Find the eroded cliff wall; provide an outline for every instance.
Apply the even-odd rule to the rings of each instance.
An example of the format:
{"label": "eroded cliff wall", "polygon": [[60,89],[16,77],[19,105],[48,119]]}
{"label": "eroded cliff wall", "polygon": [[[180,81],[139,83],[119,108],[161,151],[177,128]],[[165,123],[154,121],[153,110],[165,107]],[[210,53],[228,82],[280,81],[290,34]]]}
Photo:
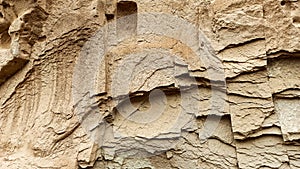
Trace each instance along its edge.
{"label": "eroded cliff wall", "polygon": [[135,0],[129,1],[103,0],[1,0],[0,9],[0,168],[22,169],[29,168],[59,168],[70,169],[74,168],[115,169],[232,169],[265,169],[269,168],[290,169],[300,168],[300,0]]}

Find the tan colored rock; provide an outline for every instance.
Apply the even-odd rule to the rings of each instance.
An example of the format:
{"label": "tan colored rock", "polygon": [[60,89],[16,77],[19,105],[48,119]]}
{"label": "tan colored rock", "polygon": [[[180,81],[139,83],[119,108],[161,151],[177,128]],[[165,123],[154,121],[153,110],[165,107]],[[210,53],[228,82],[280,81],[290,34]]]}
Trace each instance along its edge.
{"label": "tan colored rock", "polygon": [[274,168],[280,168],[284,163],[288,163],[289,162],[289,158],[285,147],[282,143],[282,138],[278,137],[270,136],[264,136],[266,137],[262,137],[245,141],[239,142],[237,142],[237,156],[239,160],[239,167],[242,168],[248,168],[246,169],[255,168],[265,167]]}
{"label": "tan colored rock", "polygon": [[299,57],[300,2],[296,0],[192,0],[188,1],[172,0],[134,0],[130,1],[112,0],[25,0],[0,0],[0,168],[49,168],[73,169],[77,168],[112,169],[200,169],[220,168],[263,169],[271,168],[288,169],[300,168],[300,161],[299,101],[300,96]]}
{"label": "tan colored rock", "polygon": [[256,71],[258,72],[249,73],[242,75],[230,80],[227,80],[227,92],[230,94],[240,95],[241,96],[255,98],[263,98],[270,99],[272,96],[272,94],[268,78],[268,75],[267,71]]}
{"label": "tan colored rock", "polygon": [[253,42],[252,42],[239,46],[232,48],[230,48],[220,52],[219,55],[222,59],[224,63],[225,69],[226,77],[231,78],[233,78],[239,75],[244,72],[253,72],[259,70],[267,65],[267,60],[265,50],[265,40],[258,40]]}
{"label": "tan colored rock", "polygon": [[300,136],[299,130],[300,130],[299,124],[300,108],[299,109],[300,103],[298,99],[279,99],[275,101],[275,108],[279,118],[282,132],[284,140],[287,141],[289,141],[298,140]]}
{"label": "tan colored rock", "polygon": [[[214,17],[215,20],[214,25],[214,29],[218,37],[219,46],[215,47],[216,50],[219,51],[229,47],[233,45],[237,45],[247,43],[259,39],[264,39],[265,35],[264,34],[264,30],[266,27],[264,18],[262,1],[256,1],[236,0],[232,1],[226,2],[227,5],[222,6],[224,7],[218,8],[225,2],[215,1],[215,3],[221,3],[219,4],[215,4],[216,8],[215,9],[216,11]],[[227,9],[225,10],[221,8]],[[220,12],[217,10],[221,10]]]}
{"label": "tan colored rock", "polygon": [[269,0],[264,2],[264,7],[265,11],[264,15],[266,19],[266,24],[269,25],[267,30],[265,32],[267,53],[280,53],[281,51],[294,52],[299,51],[300,44],[298,38],[299,40],[299,30],[298,23],[297,14],[299,10],[299,1],[290,0],[288,1],[275,1]]}
{"label": "tan colored rock", "polygon": [[197,135],[192,134],[188,134],[184,137],[186,137],[186,143],[179,142],[178,146],[176,147],[174,156],[170,159],[172,167],[183,168],[212,168],[237,168],[237,164],[235,151],[235,147],[227,144],[217,139],[208,139],[206,143],[200,144]]}
{"label": "tan colored rock", "polygon": [[300,83],[299,71],[300,69],[298,65],[300,61],[298,58],[291,58],[287,59],[280,59],[276,60],[274,59],[270,60],[268,68],[268,72],[270,79],[269,81],[272,92],[273,93],[280,94],[278,93],[284,92],[288,90],[295,89],[295,90],[299,89]]}
{"label": "tan colored rock", "polygon": [[[252,98],[237,96],[230,96],[229,98],[230,106],[230,110],[232,125],[233,132],[238,134],[234,136],[238,139],[239,138],[243,138],[247,137],[247,135],[252,133],[260,129],[261,128],[264,121],[271,113],[274,109],[274,107],[273,103],[271,99],[266,99]],[[240,136],[238,135],[241,134]]]}

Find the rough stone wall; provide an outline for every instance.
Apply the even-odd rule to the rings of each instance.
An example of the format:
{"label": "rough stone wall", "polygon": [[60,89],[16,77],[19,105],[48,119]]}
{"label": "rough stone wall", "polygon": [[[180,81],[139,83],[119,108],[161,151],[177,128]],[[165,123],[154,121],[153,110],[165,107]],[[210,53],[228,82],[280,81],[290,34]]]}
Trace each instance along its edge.
{"label": "rough stone wall", "polygon": [[289,169],[300,169],[300,1],[296,0],[138,0],[127,1],[105,0],[1,0],[0,9],[0,168],[18,169],[33,168],[61,169],[83,168],[106,169],[208,169],[217,168],[266,169],[270,168]]}

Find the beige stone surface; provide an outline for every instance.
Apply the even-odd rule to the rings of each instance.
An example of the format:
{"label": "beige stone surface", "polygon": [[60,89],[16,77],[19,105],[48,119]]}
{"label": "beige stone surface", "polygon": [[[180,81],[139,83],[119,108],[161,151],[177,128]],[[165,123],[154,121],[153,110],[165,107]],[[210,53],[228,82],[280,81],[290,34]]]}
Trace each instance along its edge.
{"label": "beige stone surface", "polygon": [[134,0],[130,1],[110,0],[0,0],[0,169],[77,169],[82,168],[105,169],[265,169],[273,168],[284,169],[300,169],[300,58],[300,0]]}

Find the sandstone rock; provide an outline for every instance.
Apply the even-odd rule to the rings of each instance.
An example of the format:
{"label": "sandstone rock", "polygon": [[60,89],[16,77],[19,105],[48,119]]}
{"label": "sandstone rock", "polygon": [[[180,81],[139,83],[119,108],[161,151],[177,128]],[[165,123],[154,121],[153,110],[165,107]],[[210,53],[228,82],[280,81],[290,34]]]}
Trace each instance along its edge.
{"label": "sandstone rock", "polygon": [[296,0],[233,0],[229,1],[217,0],[192,0],[188,1],[172,0],[134,0],[130,1],[114,0],[0,0],[0,168],[50,168],[73,169],[77,168],[112,169],[198,169],[225,168],[240,169],[265,168],[293,169],[299,168],[300,151],[299,105],[300,94],[299,57],[300,2]]}

